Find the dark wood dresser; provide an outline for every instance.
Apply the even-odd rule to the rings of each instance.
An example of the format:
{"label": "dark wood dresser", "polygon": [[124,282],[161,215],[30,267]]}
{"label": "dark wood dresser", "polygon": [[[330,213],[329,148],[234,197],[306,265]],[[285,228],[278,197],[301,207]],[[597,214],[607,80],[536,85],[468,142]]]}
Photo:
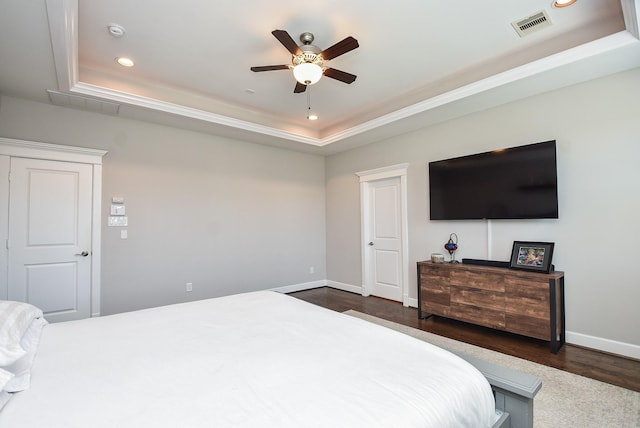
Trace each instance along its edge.
{"label": "dark wood dresser", "polygon": [[564,281],[564,273],[558,271],[547,274],[505,268],[462,264],[436,263],[422,261],[417,263],[418,283],[419,317],[424,319],[432,314],[549,341],[551,352],[557,353],[565,342]]}

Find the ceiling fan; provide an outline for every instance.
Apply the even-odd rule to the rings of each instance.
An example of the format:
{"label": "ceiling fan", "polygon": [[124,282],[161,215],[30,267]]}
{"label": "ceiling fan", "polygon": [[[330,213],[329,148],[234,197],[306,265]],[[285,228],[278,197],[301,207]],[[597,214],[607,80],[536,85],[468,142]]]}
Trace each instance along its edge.
{"label": "ceiling fan", "polygon": [[252,71],[257,72],[292,69],[297,82],[293,93],[300,93],[305,91],[308,85],[316,84],[323,75],[351,85],[355,80],[357,76],[340,70],[325,66],[324,63],[359,47],[358,41],[350,36],[324,50],[313,45],[314,35],[308,32],[302,33],[299,38],[303,45],[299,46],[285,30],[275,30],[271,32],[292,55],[292,65],[276,65],[251,67]]}

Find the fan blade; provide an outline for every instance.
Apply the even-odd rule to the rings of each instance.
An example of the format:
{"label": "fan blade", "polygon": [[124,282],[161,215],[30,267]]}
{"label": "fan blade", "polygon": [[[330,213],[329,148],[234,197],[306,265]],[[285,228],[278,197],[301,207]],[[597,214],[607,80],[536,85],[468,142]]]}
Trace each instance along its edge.
{"label": "fan blade", "polygon": [[327,61],[339,56],[359,47],[358,41],[350,36],[328,48],[321,52],[323,59]]}
{"label": "fan blade", "polygon": [[324,71],[324,75],[330,78],[332,78],[343,82],[349,84],[353,83],[356,80],[357,76],[343,71],[332,68],[328,68]]}
{"label": "fan blade", "polygon": [[306,91],[307,85],[297,82],[295,87],[294,89],[294,93],[301,93]]}
{"label": "fan blade", "polygon": [[271,32],[289,52],[293,55],[297,55],[301,54],[301,50],[300,50],[298,45],[288,33],[287,31],[281,30],[275,30]]}
{"label": "fan blade", "polygon": [[251,71],[258,72],[268,71],[279,70],[285,70],[290,68],[286,65],[272,65],[268,66],[260,66],[250,67]]}

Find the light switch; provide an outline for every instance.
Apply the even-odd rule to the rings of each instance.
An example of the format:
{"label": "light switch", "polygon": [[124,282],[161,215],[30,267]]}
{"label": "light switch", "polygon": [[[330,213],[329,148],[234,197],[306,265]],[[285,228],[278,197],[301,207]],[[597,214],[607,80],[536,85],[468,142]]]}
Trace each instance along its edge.
{"label": "light switch", "polygon": [[111,204],[110,214],[114,216],[124,216],[125,214],[125,205],[119,204]]}
{"label": "light switch", "polygon": [[128,235],[128,233],[127,229],[123,229],[120,231],[121,239],[127,239]]}
{"label": "light switch", "polygon": [[124,216],[109,216],[108,222],[108,226],[115,226],[126,227],[128,224],[128,217]]}

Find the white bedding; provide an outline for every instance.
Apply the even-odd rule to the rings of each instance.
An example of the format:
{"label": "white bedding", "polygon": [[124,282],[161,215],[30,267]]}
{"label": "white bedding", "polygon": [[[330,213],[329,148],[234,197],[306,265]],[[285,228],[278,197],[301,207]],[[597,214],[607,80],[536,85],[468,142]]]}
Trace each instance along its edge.
{"label": "white bedding", "polygon": [[405,335],[361,320],[321,308],[288,296],[269,291],[243,294],[84,320],[45,325],[32,371],[30,389],[15,394],[0,413],[0,428],[196,427],[456,427],[489,427],[495,419],[493,395],[486,379],[471,365],[449,352]]}

